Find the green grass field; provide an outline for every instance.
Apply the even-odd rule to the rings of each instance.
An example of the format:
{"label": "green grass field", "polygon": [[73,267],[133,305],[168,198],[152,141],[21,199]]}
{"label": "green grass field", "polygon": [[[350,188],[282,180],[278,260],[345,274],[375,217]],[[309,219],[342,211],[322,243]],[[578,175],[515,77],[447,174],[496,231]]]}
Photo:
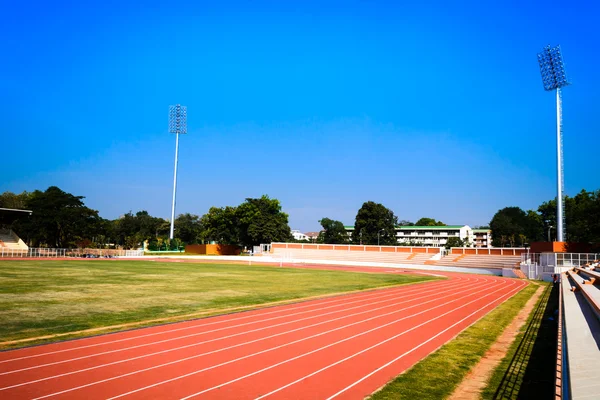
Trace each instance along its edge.
{"label": "green grass field", "polygon": [[[171,263],[146,261],[84,260],[76,261],[0,261],[0,343],[57,334],[56,338],[0,345],[0,350],[38,343],[81,336],[81,334],[62,334],[88,329],[165,318],[182,319],[191,318],[190,314],[201,316],[222,312],[233,308],[258,305],[280,301],[431,280],[431,278],[391,274],[373,274],[352,272],[218,264]],[[140,325],[146,325],[159,322],[147,322]]]}

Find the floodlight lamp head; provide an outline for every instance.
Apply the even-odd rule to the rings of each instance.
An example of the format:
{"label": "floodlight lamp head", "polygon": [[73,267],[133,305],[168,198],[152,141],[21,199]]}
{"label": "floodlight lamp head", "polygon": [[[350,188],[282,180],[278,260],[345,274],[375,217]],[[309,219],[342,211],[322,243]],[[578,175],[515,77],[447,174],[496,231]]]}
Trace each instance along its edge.
{"label": "floodlight lamp head", "polygon": [[544,88],[547,91],[551,91],[569,85],[566,75],[562,56],[560,46],[551,47],[549,44],[537,55]]}
{"label": "floodlight lamp head", "polygon": [[169,132],[177,134],[187,134],[187,107],[178,104],[169,106]]}

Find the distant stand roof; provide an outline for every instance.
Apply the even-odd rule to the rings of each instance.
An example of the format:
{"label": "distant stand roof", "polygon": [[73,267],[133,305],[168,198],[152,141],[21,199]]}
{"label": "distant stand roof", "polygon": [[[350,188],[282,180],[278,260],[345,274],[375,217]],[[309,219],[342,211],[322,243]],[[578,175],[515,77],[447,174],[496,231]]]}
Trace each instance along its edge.
{"label": "distant stand roof", "polygon": [[0,224],[10,224],[16,220],[23,217],[31,215],[33,213],[31,210],[15,209],[4,208],[0,208]]}

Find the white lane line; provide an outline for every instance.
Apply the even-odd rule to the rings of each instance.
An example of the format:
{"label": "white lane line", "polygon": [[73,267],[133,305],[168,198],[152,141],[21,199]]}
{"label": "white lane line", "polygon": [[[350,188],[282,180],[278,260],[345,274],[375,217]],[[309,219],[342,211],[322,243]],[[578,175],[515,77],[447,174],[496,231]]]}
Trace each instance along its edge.
{"label": "white lane line", "polygon": [[[350,304],[363,302],[363,300],[352,301],[342,304],[329,306],[314,310],[309,310],[270,318],[259,321],[253,321],[236,325],[225,327],[215,329],[171,338],[128,347],[121,348],[87,355],[43,364],[39,364],[32,366],[19,369],[1,372],[0,376],[51,366],[95,357],[103,355],[112,354],[134,349],[151,346],[155,345],[208,334],[245,326],[257,324],[263,322],[271,321],[307,313],[316,312],[332,308],[341,307]],[[398,294],[396,293],[384,295],[378,298],[388,298]],[[411,294],[420,291],[416,288]],[[348,310],[346,308],[337,312],[341,312]],[[363,305],[370,306],[372,303]]]}
{"label": "white lane line", "polygon": [[[218,389],[230,384],[258,374],[281,365],[317,352],[349,339],[351,338],[346,339],[300,355],[259,370],[246,375],[212,387],[182,398],[180,400],[185,400],[208,392],[213,390]],[[417,328],[439,318],[444,315],[451,313],[473,302],[477,301],[505,288],[501,288],[485,296],[476,299],[462,306],[455,308],[450,311],[405,331],[402,334]],[[482,290],[438,306],[433,308],[442,307],[449,304],[467,297],[469,297],[477,293],[488,290],[490,288],[486,288]],[[382,326],[360,334],[355,335],[354,337],[360,336],[388,325],[388,324]],[[401,336],[399,334],[395,336]]]}
{"label": "white lane line", "polygon": [[[71,348],[20,357],[4,360],[0,360],[0,364],[27,359],[40,357],[60,353],[67,352],[106,345],[138,339],[181,331],[191,329],[203,328],[211,325],[215,325],[232,322],[255,317],[262,317],[266,315],[275,314],[291,310],[276,310],[262,313],[258,313],[259,310],[249,310],[249,312],[256,311],[257,313],[224,320],[206,323],[202,323],[208,319],[203,319],[197,324],[189,326],[126,338],[92,344]],[[314,300],[308,300],[311,304],[300,305],[295,308],[293,303],[289,305],[294,310],[298,310],[333,303],[341,303],[340,306],[350,303],[344,303],[344,297],[354,297],[353,294],[347,295],[342,294],[331,300],[324,301]],[[382,294],[377,291],[394,292],[401,291],[409,286],[402,286],[387,290],[384,288],[372,290],[375,293],[358,293],[354,295],[359,298],[353,302],[365,301],[372,297],[376,297]],[[425,284],[434,285],[436,286],[444,282],[422,282]],[[77,340],[87,340],[84,338]],[[320,310],[319,307],[314,310]],[[335,305],[327,307],[335,307]],[[287,316],[296,314],[288,314]],[[213,316],[216,318],[221,316]],[[175,322],[173,325],[179,324]],[[419,282],[414,283],[419,285]],[[285,305],[280,306],[285,308]],[[185,321],[180,322],[185,324]]]}
{"label": "white lane line", "polygon": [[[219,367],[272,351],[310,339],[324,335],[333,331],[341,330],[353,325],[358,325],[354,323],[324,332],[299,340],[291,342],[269,349],[261,351],[232,360],[208,367],[183,375],[140,388],[111,398],[110,400],[118,398],[167,383],[191,376],[203,372]],[[263,371],[294,360],[346,341],[350,340],[388,326],[430,311],[448,304],[448,303],[436,306],[411,315],[406,316],[352,336],[338,341],[323,347],[274,365],[265,369],[249,375],[250,376],[259,373]],[[466,297],[473,295],[472,288],[464,290],[472,293],[452,301],[458,301]],[[215,387],[212,389],[220,387],[238,380],[243,379],[243,377]],[[427,303],[439,301],[437,298],[430,301],[421,303],[419,306]],[[487,290],[486,288],[474,293],[477,293]],[[415,306],[406,308],[414,308]]]}
{"label": "white lane line", "polygon": [[[269,336],[261,338],[248,342],[242,344],[248,344],[316,326],[359,315],[372,312],[429,297],[432,295],[417,297],[404,295],[394,299],[382,300],[365,305],[356,306],[342,310],[339,310],[286,322],[226,336],[164,350],[103,364],[98,365],[78,370],[55,375],[0,388],[0,391],[6,390],[17,387],[45,381],[109,366],[132,361],[139,359],[193,347],[255,332],[270,329],[281,326],[321,317],[350,310],[401,299],[407,297],[411,297],[410,299],[377,308],[346,315],[336,318]],[[210,354],[240,346],[240,344],[205,353],[203,355]],[[440,292],[435,288],[428,291],[424,291],[418,294],[423,294],[438,291],[434,295],[445,292]],[[450,288],[448,291],[454,290]]]}
{"label": "white lane line", "polygon": [[[380,346],[418,328],[423,326],[444,316],[469,305],[491,295],[495,292],[506,289],[503,287],[483,297],[478,298],[455,309],[449,311],[423,323],[393,336],[344,358],[326,366],[318,370],[304,376],[296,380],[278,388],[255,399],[256,400],[262,399],[294,385],[306,379],[316,375],[333,367]],[[478,309],[475,313],[479,312],[483,308],[507,295],[507,294],[491,301]],[[414,350],[418,348],[433,339],[431,339],[414,348]],[[438,333],[435,337],[439,336],[442,333]],[[462,320],[453,325],[454,326],[462,321]],[[342,393],[344,391],[341,391],[335,395]],[[410,353],[410,351],[404,354],[405,355]],[[344,390],[350,388],[353,384]],[[447,328],[443,332],[451,328]]]}
{"label": "white lane line", "polygon": [[[207,370],[238,361],[257,355],[275,350],[297,343],[301,342],[355,325],[396,313],[412,308],[416,307],[416,305],[391,312],[339,327],[307,337],[290,342],[271,348],[267,349],[217,365],[207,368]],[[40,399],[62,394],[68,392],[99,384],[118,379],[155,369],[198,358],[207,354],[205,353],[192,356],[143,369],[98,381],[76,387],[71,388],[58,392],[49,394],[37,399]],[[437,300],[437,298],[433,300],[421,303],[418,305],[426,304]]]}
{"label": "white lane line", "polygon": [[[378,368],[351,384],[341,390],[328,398],[326,400],[330,400],[338,396],[376,373],[380,371],[426,344],[454,327],[459,324],[470,318],[477,313],[481,311],[484,307],[482,307],[464,318],[425,341]],[[509,296],[504,301],[511,297],[519,291],[525,286],[523,285],[519,285],[521,286],[515,289],[505,295],[501,296],[498,300],[504,297]],[[471,325],[476,322],[483,317],[493,310],[493,309],[487,312],[471,324]],[[486,307],[493,303],[493,301],[487,304]],[[494,307],[495,308],[503,302]]]}

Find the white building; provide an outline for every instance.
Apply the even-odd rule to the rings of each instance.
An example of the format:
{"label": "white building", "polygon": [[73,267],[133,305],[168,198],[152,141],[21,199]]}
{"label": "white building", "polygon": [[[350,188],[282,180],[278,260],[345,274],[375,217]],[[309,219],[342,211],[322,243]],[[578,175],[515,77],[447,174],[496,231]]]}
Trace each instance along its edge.
{"label": "white building", "polygon": [[[478,229],[474,230],[467,225],[449,225],[445,226],[400,226],[395,228],[398,243],[403,244],[411,244],[415,246],[422,246],[443,247],[451,237],[455,237],[467,242],[472,246],[479,247],[491,247],[491,231],[486,229]],[[350,236],[354,231],[354,226],[345,226],[347,232]]]}
{"label": "white building", "polygon": [[295,240],[308,240],[309,238],[308,236],[298,230],[292,230],[291,233]]}

